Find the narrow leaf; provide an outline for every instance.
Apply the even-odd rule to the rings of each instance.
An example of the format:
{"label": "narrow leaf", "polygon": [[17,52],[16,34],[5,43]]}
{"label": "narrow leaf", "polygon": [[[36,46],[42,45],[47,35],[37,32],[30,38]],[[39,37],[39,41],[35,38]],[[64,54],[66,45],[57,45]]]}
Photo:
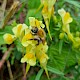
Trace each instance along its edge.
{"label": "narrow leaf", "polygon": [[48,71],[49,71],[56,74],[60,75],[64,75],[64,73],[52,67],[48,66],[47,67]]}
{"label": "narrow leaf", "polygon": [[65,2],[69,2],[68,3],[73,5],[79,8],[80,8],[80,3],[77,1],[69,0],[65,0]]}
{"label": "narrow leaf", "polygon": [[40,80],[40,78],[43,72],[43,68],[42,70],[41,68],[36,76],[35,80]]}
{"label": "narrow leaf", "polygon": [[61,54],[63,44],[63,40],[60,40],[59,45],[59,53]]}

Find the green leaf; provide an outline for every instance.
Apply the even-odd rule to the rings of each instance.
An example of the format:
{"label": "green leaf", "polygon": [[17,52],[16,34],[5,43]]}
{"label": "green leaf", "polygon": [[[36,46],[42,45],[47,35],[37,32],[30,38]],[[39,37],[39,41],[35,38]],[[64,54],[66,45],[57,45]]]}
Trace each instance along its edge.
{"label": "green leaf", "polygon": [[56,74],[60,75],[64,75],[64,73],[60,71],[59,70],[49,66],[47,66],[48,71],[49,71]]}
{"label": "green leaf", "polygon": [[5,43],[3,37],[4,36],[0,34],[0,45],[6,44]]}
{"label": "green leaf", "polygon": [[35,80],[36,74],[34,72],[34,74],[30,76],[28,80]]}
{"label": "green leaf", "polygon": [[11,61],[11,65],[15,64],[14,63],[14,61],[15,57],[13,56],[12,55]]}
{"label": "green leaf", "polygon": [[36,8],[37,9],[38,8],[40,4],[40,0],[33,0],[35,1],[31,0],[28,0],[28,9],[32,9]]}
{"label": "green leaf", "polygon": [[60,40],[59,45],[59,53],[61,54],[63,44],[63,40]]}
{"label": "green leaf", "polygon": [[64,60],[65,57],[65,54],[61,53],[63,54],[59,54],[59,44],[55,45],[57,44],[54,45],[53,43],[49,48],[48,52],[49,58],[48,65],[55,68],[59,70],[63,70],[65,65],[65,60],[64,62],[65,58]]}
{"label": "green leaf", "polygon": [[36,76],[35,80],[40,80],[40,78],[43,72],[43,68],[42,70],[41,68]]}
{"label": "green leaf", "polygon": [[14,49],[13,55],[16,60],[20,60],[22,56],[22,53],[15,48]]}
{"label": "green leaf", "polygon": [[[71,49],[71,46],[69,44],[65,44],[63,45],[64,47],[62,48],[62,52],[61,52],[62,54],[59,54],[59,43],[56,44],[51,44],[51,46],[49,47],[48,54],[49,55],[49,61],[48,61],[48,64],[50,66],[57,69],[62,71],[64,70],[66,66],[71,66],[77,63],[76,62],[78,62],[79,58],[80,58],[79,51],[77,52]],[[76,56],[76,55],[78,55]],[[79,56],[77,57],[77,56]]]}
{"label": "green leaf", "polygon": [[72,0],[65,0],[65,2],[67,2],[79,8],[80,8],[80,2]]}

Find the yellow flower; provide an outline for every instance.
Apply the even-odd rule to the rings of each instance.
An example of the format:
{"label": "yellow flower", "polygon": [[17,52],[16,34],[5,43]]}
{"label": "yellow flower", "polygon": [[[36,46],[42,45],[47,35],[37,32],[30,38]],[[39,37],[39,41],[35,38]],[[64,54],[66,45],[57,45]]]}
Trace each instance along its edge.
{"label": "yellow flower", "polygon": [[48,54],[42,53],[39,59],[41,67],[43,67],[45,71],[48,78],[49,80],[49,77],[48,72],[46,67],[47,61],[49,58],[47,55]]}
{"label": "yellow flower", "polygon": [[80,38],[78,37],[74,38],[75,42],[73,44],[74,49],[75,48],[79,48],[80,46]]}
{"label": "yellow flower", "polygon": [[6,33],[5,35],[4,33],[3,39],[4,37],[4,41],[8,44],[9,44],[13,43],[14,39],[14,36],[8,33]]}
{"label": "yellow flower", "polygon": [[74,43],[75,43],[75,41],[73,35],[70,33],[68,33],[68,39]]}
{"label": "yellow flower", "polygon": [[71,23],[73,19],[71,17],[69,12],[66,12],[63,8],[59,10],[58,11],[58,12],[62,19],[63,24],[62,29],[63,32],[67,33],[68,39],[72,41],[74,43],[73,35],[70,33],[70,28],[69,23]]}
{"label": "yellow flower", "polygon": [[47,62],[47,60],[50,58],[46,55],[48,54],[42,53],[40,57],[40,63],[42,67],[46,66]]}
{"label": "yellow flower", "polygon": [[31,53],[26,53],[25,55],[21,60],[22,63],[27,62],[30,66],[34,66],[36,63],[36,59],[35,54]]}
{"label": "yellow flower", "polygon": [[30,44],[26,47],[26,52],[28,53],[32,52],[30,53],[34,52],[34,54],[36,50],[35,49],[36,45],[35,47],[35,43],[34,45]]}
{"label": "yellow flower", "polygon": [[40,7],[43,3],[42,15],[44,19],[46,26],[47,30],[51,40],[52,40],[51,34],[50,33],[49,26],[51,15],[52,17],[54,13],[54,9],[53,5],[55,4],[56,0],[41,0],[41,4]]}
{"label": "yellow flower", "polygon": [[46,26],[41,22],[43,21],[39,21],[33,17],[29,17],[30,26],[33,27],[35,27],[42,28],[40,27],[44,28]]}
{"label": "yellow flower", "polygon": [[66,33],[60,33],[59,38],[59,39],[63,39],[65,34]]}
{"label": "yellow flower", "polygon": [[47,61],[49,58],[47,55],[48,54],[44,54],[47,52],[48,48],[47,44],[45,42],[44,46],[42,43],[37,46],[36,47],[35,51],[36,49],[36,57],[39,61],[42,68],[43,67],[45,71],[48,78],[49,80],[49,77],[48,72],[46,67]]}
{"label": "yellow flower", "polygon": [[36,53],[46,53],[48,49],[48,46],[45,42],[44,46],[41,42],[40,44],[36,46]]}
{"label": "yellow flower", "polygon": [[64,25],[62,26],[62,30],[67,33],[70,33],[70,28],[69,24]]}
{"label": "yellow flower", "polygon": [[65,12],[67,13],[65,14],[63,20],[64,18],[63,22],[64,20],[64,24],[67,24],[72,22],[72,18],[70,17],[70,13],[69,12]]}
{"label": "yellow flower", "polygon": [[69,12],[66,12],[63,8],[59,10],[58,11],[58,12],[62,19],[62,21],[64,25],[67,24],[71,23],[73,19],[71,17]]}
{"label": "yellow flower", "polygon": [[32,42],[32,40],[29,40],[33,38],[32,34],[31,33],[27,33],[22,39],[22,44],[25,48],[26,47],[30,44],[34,44]]}
{"label": "yellow flower", "polygon": [[17,37],[21,36],[22,32],[26,30],[27,28],[28,30],[28,26],[25,24],[18,24],[17,26],[12,29],[12,30],[16,37]]}

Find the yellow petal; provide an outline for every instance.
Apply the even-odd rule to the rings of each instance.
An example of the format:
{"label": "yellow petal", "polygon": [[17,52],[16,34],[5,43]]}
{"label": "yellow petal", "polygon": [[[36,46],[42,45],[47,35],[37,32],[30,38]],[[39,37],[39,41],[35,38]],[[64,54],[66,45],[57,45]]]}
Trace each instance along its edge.
{"label": "yellow petal", "polygon": [[34,58],[34,54],[32,53],[26,53],[25,55],[21,60],[22,63],[29,61],[29,60]]}
{"label": "yellow petal", "polygon": [[80,46],[80,38],[78,37],[74,38],[75,42],[73,44],[74,49],[75,48],[79,48]]}
{"label": "yellow petal", "polygon": [[29,60],[29,64],[32,66],[36,65],[36,57],[33,57],[33,58]]}
{"label": "yellow petal", "polygon": [[74,43],[75,42],[74,39],[73,35],[70,33],[68,33],[68,39]]}
{"label": "yellow petal", "polygon": [[21,63],[25,63],[27,60],[27,54],[25,54],[25,56],[21,59]]}
{"label": "yellow petal", "polygon": [[35,23],[35,18],[33,17],[29,17],[30,26],[36,26]]}
{"label": "yellow petal", "polygon": [[47,64],[47,60],[50,58],[46,55],[48,54],[43,53],[40,58],[40,62],[42,66],[45,66]]}
{"label": "yellow petal", "polygon": [[3,39],[4,37],[4,41],[8,44],[11,44],[14,40],[14,36],[10,34],[6,33],[5,35],[4,33]]}
{"label": "yellow petal", "polygon": [[64,25],[62,26],[62,30],[67,33],[70,33],[70,28],[69,24]]}
{"label": "yellow petal", "polygon": [[22,63],[27,62],[30,66],[34,66],[36,63],[36,58],[34,54],[32,53],[26,53],[26,54],[21,60]]}
{"label": "yellow petal", "polygon": [[48,3],[48,0],[40,0],[42,5],[43,3],[44,5]]}
{"label": "yellow petal", "polygon": [[32,39],[32,37],[33,37],[31,33],[29,33],[25,35],[22,39],[22,44],[25,48],[26,47],[30,44],[32,44],[32,41],[28,39]]}
{"label": "yellow petal", "polygon": [[64,16],[64,24],[67,24],[72,22],[72,18],[71,18],[69,13],[67,11],[66,14]]}
{"label": "yellow petal", "polygon": [[45,42],[44,46],[42,43],[40,44],[36,47],[36,53],[46,53],[48,49],[48,46]]}
{"label": "yellow petal", "polygon": [[48,17],[48,5],[44,5],[43,9],[42,10],[42,15],[44,15],[47,19]]}
{"label": "yellow petal", "polygon": [[66,11],[62,8],[63,9],[59,9],[58,12],[58,13],[62,18],[63,20],[63,18],[66,13]]}
{"label": "yellow petal", "polygon": [[59,38],[59,39],[63,39],[64,38],[64,34],[66,33],[60,33]]}
{"label": "yellow petal", "polygon": [[35,21],[36,27],[40,28],[40,23],[36,18]]}
{"label": "yellow petal", "polygon": [[38,21],[40,22],[40,26],[43,28],[45,28],[45,25],[41,22],[43,21]]}
{"label": "yellow petal", "polygon": [[56,0],[48,0],[48,11],[49,23],[50,21],[51,16],[54,12],[54,8],[53,5],[55,4]]}
{"label": "yellow petal", "polygon": [[55,3],[57,1],[55,0],[48,0],[48,5],[49,9],[51,9]]}
{"label": "yellow petal", "polygon": [[29,34],[29,29],[27,25],[26,24],[22,24],[21,34],[24,30],[26,35],[28,32]]}
{"label": "yellow petal", "polygon": [[15,26],[12,30],[13,32],[16,36],[17,37],[19,37],[21,34],[22,24],[18,24],[16,28]]}
{"label": "yellow petal", "polygon": [[30,40],[23,42],[22,41],[22,45],[25,47],[26,47],[31,44],[33,44],[32,41],[28,41]]}

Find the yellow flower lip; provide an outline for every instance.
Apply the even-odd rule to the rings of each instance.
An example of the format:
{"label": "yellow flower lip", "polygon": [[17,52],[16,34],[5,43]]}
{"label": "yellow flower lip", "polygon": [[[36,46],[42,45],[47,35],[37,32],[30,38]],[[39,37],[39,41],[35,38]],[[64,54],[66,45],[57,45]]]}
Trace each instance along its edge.
{"label": "yellow flower lip", "polygon": [[17,31],[19,31],[20,32],[22,28],[22,24],[21,23],[18,27]]}
{"label": "yellow flower lip", "polygon": [[21,60],[22,63],[26,62],[30,64],[32,66],[34,66],[36,63],[36,58],[34,54],[32,53],[26,53],[25,55]]}
{"label": "yellow flower lip", "polygon": [[34,38],[33,37],[31,33],[27,33],[22,39],[22,42],[21,42],[24,47],[26,47],[30,44],[32,44],[32,41],[30,39]]}
{"label": "yellow flower lip", "polygon": [[6,33],[5,35],[4,33],[3,39],[4,37],[4,41],[8,44],[11,44],[13,42],[14,38],[14,36],[8,33]]}
{"label": "yellow flower lip", "polygon": [[34,58],[34,55],[30,53],[27,53],[26,57],[29,59]]}
{"label": "yellow flower lip", "polygon": [[71,13],[67,12],[66,13],[64,16],[64,23],[66,23],[67,24],[72,22],[72,17],[71,19],[70,14]]}
{"label": "yellow flower lip", "polygon": [[29,40],[30,39],[32,38],[32,34],[30,33],[29,33],[25,35],[24,38],[25,39]]}

